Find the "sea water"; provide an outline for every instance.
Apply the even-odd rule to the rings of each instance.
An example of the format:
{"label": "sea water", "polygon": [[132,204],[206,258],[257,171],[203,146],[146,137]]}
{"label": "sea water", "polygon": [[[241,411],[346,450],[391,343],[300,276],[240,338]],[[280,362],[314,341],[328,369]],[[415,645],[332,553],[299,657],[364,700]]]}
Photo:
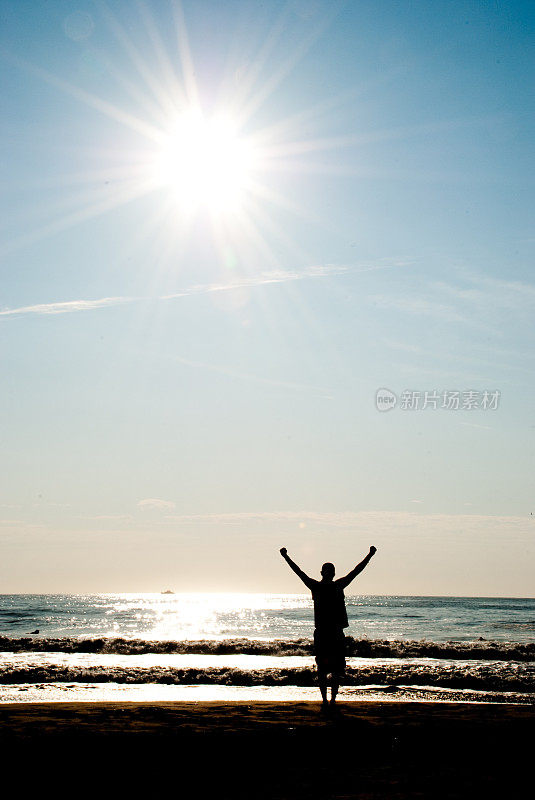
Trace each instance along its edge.
{"label": "sea water", "polygon": [[[161,594],[39,595],[0,595],[0,701],[98,699],[317,699],[312,644],[313,615],[310,596],[290,594]],[[346,598],[349,621],[347,675],[341,698],[442,699],[532,702],[535,696],[535,599],[426,597],[356,596]]]}

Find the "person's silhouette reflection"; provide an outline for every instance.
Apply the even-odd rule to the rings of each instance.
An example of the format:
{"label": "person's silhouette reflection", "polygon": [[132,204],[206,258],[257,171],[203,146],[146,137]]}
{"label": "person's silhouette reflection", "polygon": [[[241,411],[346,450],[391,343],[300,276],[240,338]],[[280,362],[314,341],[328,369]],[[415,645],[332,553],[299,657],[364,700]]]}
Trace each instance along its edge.
{"label": "person's silhouette reflection", "polygon": [[335,568],[331,562],[324,563],[321,569],[322,580],[320,581],[311,578],[288,556],[286,548],[281,548],[280,552],[291,568],[311,591],[314,603],[314,619],[315,623],[314,640],[314,650],[318,673],[319,685],[324,706],[328,705],[327,697],[328,675],[331,674],[331,705],[335,703],[340,681],[345,672],[345,642],[344,629],[349,625],[345,605],[344,590],[359,573],[365,568],[377,549],[372,545],[367,556],[352,570],[344,577],[334,580]]}

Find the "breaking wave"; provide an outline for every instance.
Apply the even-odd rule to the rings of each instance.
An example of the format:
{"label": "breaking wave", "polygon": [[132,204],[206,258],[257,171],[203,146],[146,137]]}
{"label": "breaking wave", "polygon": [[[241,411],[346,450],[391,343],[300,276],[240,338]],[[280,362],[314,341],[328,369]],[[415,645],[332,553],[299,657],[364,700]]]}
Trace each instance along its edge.
{"label": "breaking wave", "polygon": [[[113,654],[123,655],[162,654],[236,655],[307,656],[313,653],[313,642],[308,639],[286,640],[262,640],[239,638],[219,640],[184,640],[180,641],[115,638],[44,638],[26,637],[22,638],[0,637],[0,652],[39,652]],[[535,643],[522,643],[481,640],[469,642],[436,642],[425,640],[374,640],[346,637],[346,652],[348,657],[375,658],[382,659],[426,658],[456,660],[510,661],[523,662],[535,661]]]}
{"label": "breaking wave", "polygon": [[[108,666],[49,664],[19,666],[6,664],[0,670],[0,684],[78,683],[161,684],[185,685],[212,684],[239,686],[275,686],[290,685],[303,687],[317,684],[314,667],[302,667],[251,669],[242,669],[225,666],[219,667],[176,668],[165,666],[137,666],[112,665]],[[351,665],[348,669],[343,685],[350,686],[380,685],[389,686],[420,686],[499,691],[535,692],[535,669],[529,665],[506,662],[472,662],[456,663],[431,661],[416,663],[390,663]]]}

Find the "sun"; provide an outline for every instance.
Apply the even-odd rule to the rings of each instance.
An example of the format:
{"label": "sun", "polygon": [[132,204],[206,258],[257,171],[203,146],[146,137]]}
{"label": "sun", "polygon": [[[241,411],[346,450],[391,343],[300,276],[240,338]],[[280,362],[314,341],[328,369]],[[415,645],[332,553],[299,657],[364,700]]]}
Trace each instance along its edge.
{"label": "sun", "polygon": [[268,72],[273,47],[283,46],[282,29],[276,26],[250,62],[237,52],[222,75],[219,86],[209,86],[206,94],[199,82],[180,3],[173,3],[170,21],[171,38],[161,35],[159,20],[141,3],[143,24],[152,45],[134,39],[108,9],[103,17],[128,60],[110,63],[110,71],[120,90],[111,82],[112,95],[94,93],[28,64],[27,68],[48,83],[124,129],[126,139],[113,139],[110,146],[90,147],[88,152],[98,160],[72,175],[57,177],[58,186],[72,185],[76,189],[68,199],[67,209],[51,216],[44,224],[9,245],[16,248],[134,202],[143,202],[145,215],[135,241],[147,240],[163,261],[199,234],[211,237],[225,264],[260,263],[278,267],[281,252],[291,252],[292,259],[304,257],[306,250],[295,242],[280,214],[304,217],[321,226],[323,218],[312,216],[291,194],[293,177],[305,173],[330,172],[329,163],[316,163],[311,154],[347,147],[351,137],[311,136],[310,125],[331,120],[333,110],[344,100],[345,94],[307,108],[293,110],[286,116],[269,117],[267,103],[322,31],[325,19],[288,54],[281,50],[273,75]]}
{"label": "sun", "polygon": [[201,111],[190,111],[179,116],[170,127],[162,142],[155,164],[155,177],[157,184],[170,190],[175,200],[183,209],[191,211],[206,209],[219,215],[241,210],[251,189],[254,171],[258,165],[259,155],[251,141],[241,136],[236,124],[227,116],[206,117]]}

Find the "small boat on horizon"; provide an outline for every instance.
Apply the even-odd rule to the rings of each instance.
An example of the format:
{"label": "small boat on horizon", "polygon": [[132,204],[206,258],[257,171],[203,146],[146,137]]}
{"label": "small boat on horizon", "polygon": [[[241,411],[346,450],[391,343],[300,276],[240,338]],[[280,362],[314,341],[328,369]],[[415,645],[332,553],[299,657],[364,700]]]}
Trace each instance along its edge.
{"label": "small boat on horizon", "polygon": [[168,589],[163,591],[162,590],[161,594],[168,595],[173,595],[174,593],[175,592],[169,589]]}

